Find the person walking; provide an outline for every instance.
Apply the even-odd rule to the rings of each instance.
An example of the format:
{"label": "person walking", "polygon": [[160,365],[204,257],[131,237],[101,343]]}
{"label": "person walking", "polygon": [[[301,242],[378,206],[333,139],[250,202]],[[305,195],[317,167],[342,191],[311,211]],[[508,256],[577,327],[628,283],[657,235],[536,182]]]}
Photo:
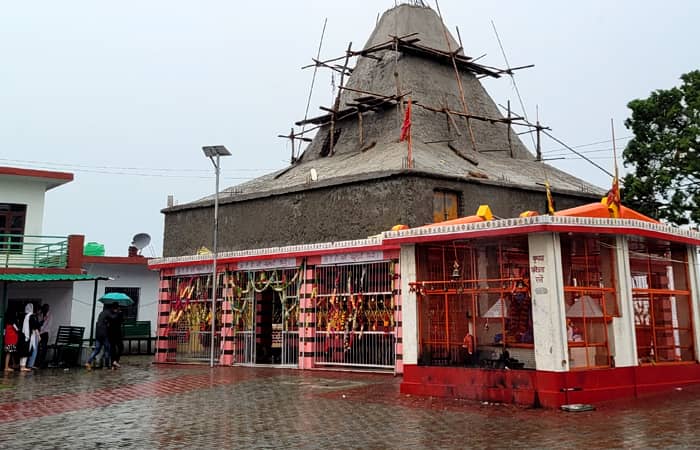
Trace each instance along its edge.
{"label": "person walking", "polygon": [[105,307],[98,317],[96,325],[96,335],[95,333],[96,344],[94,349],[85,365],[87,370],[92,370],[92,363],[102,350],[103,368],[111,368],[111,361],[109,335],[109,326],[113,320],[113,311],[109,308]]}
{"label": "person walking", "polygon": [[121,367],[120,362],[120,358],[123,351],[123,331],[122,327],[123,323],[123,314],[118,304],[114,303],[111,305],[113,314],[110,322],[108,331],[110,348],[111,350],[112,368],[116,369]]}
{"label": "person walking", "polygon": [[22,332],[24,340],[23,350],[20,361],[20,370],[27,373],[33,369],[38,350],[39,332],[40,325],[33,311],[33,303],[28,303],[25,307],[25,314],[22,327]]}
{"label": "person walking", "polygon": [[49,312],[50,308],[49,304],[44,303],[41,307],[39,315],[40,330],[39,331],[40,337],[37,360],[35,364],[37,368],[45,368],[47,364],[46,361],[46,356],[48,347],[49,335],[52,319],[51,313]]}

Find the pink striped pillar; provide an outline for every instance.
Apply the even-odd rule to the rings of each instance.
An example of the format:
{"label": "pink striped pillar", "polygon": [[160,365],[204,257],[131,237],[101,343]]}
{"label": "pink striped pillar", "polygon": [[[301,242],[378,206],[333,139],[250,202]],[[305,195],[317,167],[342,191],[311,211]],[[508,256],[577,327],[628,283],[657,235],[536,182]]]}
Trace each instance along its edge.
{"label": "pink striped pillar", "polygon": [[219,364],[228,366],[233,365],[234,355],[233,317],[232,305],[229,300],[229,292],[232,288],[225,288],[224,299],[222,309],[222,323],[221,334],[222,338],[221,347],[221,354]]}
{"label": "pink striped pillar", "polygon": [[315,282],[314,275],[315,277],[314,268],[306,268],[305,281],[301,286],[299,295],[300,299],[299,336],[299,359],[298,364],[300,369],[312,369],[314,365],[314,358],[316,349],[315,334],[316,327],[315,318],[315,295],[314,290]]}
{"label": "pink striped pillar", "polygon": [[161,270],[161,277],[159,285],[158,310],[158,320],[156,352],[155,357],[155,362],[161,363],[166,362],[171,362],[175,360],[176,348],[176,341],[170,338],[168,331],[169,327],[168,321],[171,310],[171,291],[170,286],[171,280],[168,278],[164,278],[164,274]]}
{"label": "pink striped pillar", "polygon": [[262,308],[262,294],[257,292],[254,293],[255,303],[254,301],[255,307],[255,327],[254,329],[255,351],[253,355],[253,360],[258,364],[257,357],[258,353],[263,343],[262,338],[262,328],[263,323]]}
{"label": "pink striped pillar", "polygon": [[399,374],[403,374],[403,346],[402,339],[403,335],[402,318],[402,306],[401,283],[401,277],[400,264],[397,260],[394,265],[393,295],[394,301],[394,315],[395,329],[394,327],[396,341],[395,348],[395,373]]}

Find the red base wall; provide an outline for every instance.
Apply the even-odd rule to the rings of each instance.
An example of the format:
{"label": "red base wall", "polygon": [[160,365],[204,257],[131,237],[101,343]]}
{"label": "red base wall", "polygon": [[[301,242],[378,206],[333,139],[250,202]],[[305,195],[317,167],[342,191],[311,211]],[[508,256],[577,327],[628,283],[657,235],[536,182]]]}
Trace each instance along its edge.
{"label": "red base wall", "polygon": [[670,391],[676,387],[691,384],[700,384],[700,364],[648,366],[591,370],[570,372],[552,372],[525,370],[511,370],[405,365],[401,392],[407,394],[438,397],[470,399],[474,400],[556,408],[564,404],[579,403],[594,403],[611,400],[638,397],[646,394]]}

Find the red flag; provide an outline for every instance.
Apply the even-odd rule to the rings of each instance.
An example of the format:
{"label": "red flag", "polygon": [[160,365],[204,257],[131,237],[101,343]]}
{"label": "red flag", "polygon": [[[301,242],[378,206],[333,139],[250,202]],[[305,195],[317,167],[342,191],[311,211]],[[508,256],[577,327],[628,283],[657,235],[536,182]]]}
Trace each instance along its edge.
{"label": "red flag", "polygon": [[407,107],[405,112],[405,116],[401,131],[400,141],[403,141],[408,138],[411,130],[411,101],[410,96],[407,103]]}

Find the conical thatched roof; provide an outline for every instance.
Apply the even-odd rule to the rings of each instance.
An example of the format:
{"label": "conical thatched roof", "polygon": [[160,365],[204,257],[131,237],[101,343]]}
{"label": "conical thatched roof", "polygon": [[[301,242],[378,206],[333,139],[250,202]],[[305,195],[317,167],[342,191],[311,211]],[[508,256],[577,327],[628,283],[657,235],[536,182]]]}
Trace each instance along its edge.
{"label": "conical thatched roof", "polygon": [[[440,112],[444,107],[451,111],[464,112],[457,80],[450,58],[435,57],[435,52],[457,51],[460,44],[447,32],[451,44],[446,44],[444,25],[436,13],[427,7],[402,4],[385,12],[365,45],[366,55],[359,56],[342,93],[338,109],[331,126],[330,113],[307,121],[312,125],[320,125],[316,135],[298,160],[288,168],[227,189],[224,201],[234,201],[380,178],[406,173],[461,179],[465,181],[540,190],[546,175],[554,191],[586,197],[602,194],[601,189],[553,167],[537,161],[520,140],[514,130],[509,131],[508,124],[470,119],[474,139],[472,144],[467,119],[458,115]],[[459,72],[469,113],[486,118],[503,119],[501,112],[476,77],[496,73],[472,63],[460,52]],[[410,96],[414,103],[412,116],[413,168],[407,169],[407,143],[399,142],[405,101]],[[211,202],[212,197],[208,197],[173,209],[183,209]],[[385,46],[395,37],[400,37],[404,47]],[[329,144],[331,127],[334,131],[333,148]],[[360,119],[357,112],[358,108],[364,111]]]}

